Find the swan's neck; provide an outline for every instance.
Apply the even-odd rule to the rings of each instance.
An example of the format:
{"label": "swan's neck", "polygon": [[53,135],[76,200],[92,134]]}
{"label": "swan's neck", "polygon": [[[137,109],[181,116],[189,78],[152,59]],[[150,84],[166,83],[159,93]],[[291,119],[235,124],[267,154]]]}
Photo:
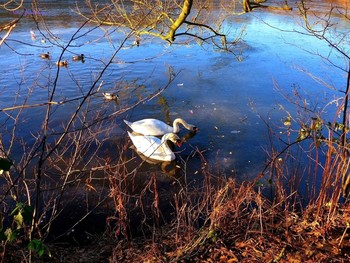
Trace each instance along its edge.
{"label": "swan's neck", "polygon": [[169,136],[163,136],[161,140],[161,146],[166,154],[171,154],[172,152],[172,151],[169,146],[167,142],[169,140],[168,137]]}
{"label": "swan's neck", "polygon": [[174,132],[173,130],[174,133],[178,133],[180,129],[179,124],[183,125],[186,129],[190,129],[190,127],[188,123],[184,120],[180,118],[178,118],[174,120],[173,124],[173,128]]}

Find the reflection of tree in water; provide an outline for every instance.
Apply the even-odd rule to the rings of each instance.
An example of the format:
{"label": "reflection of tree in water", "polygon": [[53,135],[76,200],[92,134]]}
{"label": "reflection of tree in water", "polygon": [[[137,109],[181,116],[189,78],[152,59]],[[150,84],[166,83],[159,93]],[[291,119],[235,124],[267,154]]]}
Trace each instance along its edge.
{"label": "reflection of tree in water", "polygon": [[160,95],[158,97],[158,104],[160,105],[161,109],[165,116],[164,117],[166,123],[172,123],[172,121],[170,117],[170,107],[168,103],[166,98],[164,96]]}
{"label": "reflection of tree in water", "polygon": [[185,142],[192,138],[196,135],[196,132],[192,131],[190,131],[190,132],[182,136],[181,139],[182,142]]}
{"label": "reflection of tree in water", "polygon": [[[165,122],[169,124],[172,124],[173,120],[171,120],[170,115],[170,107],[168,102],[166,98],[160,94],[158,97],[158,103],[161,108],[161,109],[165,116],[164,117]],[[174,80],[177,75],[177,73],[175,73],[173,67],[169,65],[168,66],[168,72],[169,82],[175,81]]]}

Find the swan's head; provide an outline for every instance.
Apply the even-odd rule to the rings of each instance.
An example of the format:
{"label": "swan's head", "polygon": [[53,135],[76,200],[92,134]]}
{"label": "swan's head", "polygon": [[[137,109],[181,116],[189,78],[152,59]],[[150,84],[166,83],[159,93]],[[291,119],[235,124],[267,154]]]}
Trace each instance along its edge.
{"label": "swan's head", "polygon": [[199,130],[198,127],[197,127],[193,125],[189,125],[190,127],[189,131],[190,129],[190,131],[195,133]]}
{"label": "swan's head", "polygon": [[182,124],[186,129],[192,132],[196,132],[198,131],[198,127],[194,125],[187,123],[184,119],[180,118],[178,118],[174,120],[173,124],[174,128],[174,132],[179,132],[179,129],[178,124]]}
{"label": "swan's head", "polygon": [[164,134],[164,138],[167,140],[169,140],[175,144],[179,147],[181,147],[182,143],[181,139],[175,134],[173,133],[169,133],[165,135]]}
{"label": "swan's head", "polygon": [[182,141],[179,139],[176,140],[176,145],[179,147],[183,146],[182,145]]}

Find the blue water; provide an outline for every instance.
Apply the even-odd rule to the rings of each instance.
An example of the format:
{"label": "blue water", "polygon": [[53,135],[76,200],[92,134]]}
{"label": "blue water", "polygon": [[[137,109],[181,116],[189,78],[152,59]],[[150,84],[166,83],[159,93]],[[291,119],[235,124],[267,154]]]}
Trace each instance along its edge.
{"label": "blue water", "polygon": [[[81,99],[88,92],[115,52],[119,50],[93,90],[88,109],[91,119],[96,111],[105,116],[128,106],[166,86],[170,77],[177,75],[161,95],[109,120],[103,127],[110,124],[113,128],[108,134],[99,136],[112,142],[122,142],[126,139],[125,126],[121,119],[136,120],[149,117],[168,121],[180,117],[199,127],[200,131],[184,145],[177,157],[186,159],[189,174],[198,170],[199,159],[188,157],[194,149],[200,150],[207,161],[228,176],[236,176],[240,178],[255,177],[263,167],[267,158],[265,151],[269,146],[267,125],[261,118],[268,122],[276,133],[283,132],[283,121],[288,112],[295,114],[297,109],[282,94],[292,94],[292,87],[299,87],[310,103],[317,103],[317,109],[322,109],[333,97],[342,95],[333,90],[344,90],[345,81],[344,72],[325,62],[318,54],[328,55],[330,50],[327,44],[313,37],[290,31],[303,31],[293,16],[297,10],[287,13],[262,10],[230,19],[224,26],[225,30],[234,29],[229,37],[234,40],[236,30],[246,27],[240,44],[234,50],[240,59],[229,53],[216,50],[207,44],[201,46],[192,41],[186,45],[172,45],[155,38],[143,36],[139,47],[132,46],[134,38],[127,39],[123,45],[124,35],[113,28],[95,28],[90,24],[85,25],[72,40],[83,19],[74,19],[75,13],[54,5],[56,9],[49,12],[65,14],[63,21],[55,18],[48,22],[50,33],[42,27],[40,32],[29,16],[15,29],[0,50],[0,104],[2,109],[12,106],[42,104],[48,102],[52,89],[56,89],[53,102],[78,99],[60,106],[54,106],[54,112],[50,121],[50,132],[61,132]],[[29,149],[42,126],[46,110],[45,105],[22,110],[17,123],[16,139],[25,141]],[[8,147],[14,120],[19,113],[19,109],[0,112],[1,130],[4,145]],[[102,95],[103,91],[119,93],[119,104],[105,101]],[[10,154],[11,159],[20,160],[23,148],[19,142]],[[332,90],[311,79],[310,74],[323,79],[332,85]],[[69,61],[69,67],[57,68],[55,63],[61,57]],[[76,54],[85,54],[85,63],[74,62],[70,59]],[[342,59],[331,53],[332,62],[344,67]],[[51,60],[42,60],[38,54],[50,52]],[[327,108],[325,116],[334,117],[335,108]],[[348,22],[341,21],[340,28],[347,29]],[[30,28],[35,31],[36,39],[31,39]],[[102,80],[101,89],[96,91]],[[2,20],[6,20],[6,15],[2,15]]]}

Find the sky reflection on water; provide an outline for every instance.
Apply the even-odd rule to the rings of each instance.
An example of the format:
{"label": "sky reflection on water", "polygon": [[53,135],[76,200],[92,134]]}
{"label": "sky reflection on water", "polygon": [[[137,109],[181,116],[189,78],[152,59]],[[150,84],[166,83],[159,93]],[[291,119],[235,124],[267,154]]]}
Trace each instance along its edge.
{"label": "sky reflection on water", "polygon": [[[167,104],[160,105],[158,98],[154,99],[114,119],[120,126],[113,135],[117,138],[124,138],[126,129],[121,119],[126,118],[133,121],[148,117],[164,120],[181,117],[190,123],[196,124],[200,129],[199,133],[184,146],[183,155],[189,155],[194,146],[202,150],[205,158],[211,163],[216,163],[228,176],[235,175],[246,178],[255,176],[262,168],[266,160],[264,148],[268,146],[268,139],[267,127],[258,115],[282,126],[282,120],[287,114],[279,109],[281,103],[287,111],[294,112],[296,108],[285,101],[274,85],[276,82],[281,89],[290,92],[293,87],[299,86],[318,102],[320,107],[327,102],[323,98],[332,98],[337,93],[323,87],[297,68],[303,68],[315,75],[331,81],[336,89],[343,89],[344,79],[341,72],[326,64],[318,57],[302,49],[328,55],[329,48],[326,44],[314,38],[299,34],[281,31],[276,29],[291,30],[301,30],[290,13],[257,11],[229,21],[228,26],[241,27],[247,25],[243,38],[245,45],[243,52],[243,60],[239,62],[232,54],[216,51],[207,46],[201,46],[194,44],[182,46],[176,45],[171,46],[157,39],[143,38],[140,47],[131,47],[133,39],[128,39],[125,48],[121,50],[103,76],[104,84],[101,91],[118,91],[121,98],[121,105],[105,105],[102,96],[96,95],[91,107],[103,107],[108,111],[112,112],[137,100],[138,96],[147,96],[167,83],[170,69],[177,74],[175,81],[160,95]],[[3,45],[0,54],[1,80],[0,101],[2,108],[13,106],[14,93],[18,95],[16,104],[20,104],[26,97],[28,90],[32,89],[28,104],[41,103],[48,101],[48,89],[52,88],[52,83],[59,69],[57,100],[61,100],[82,96],[92,84],[123,38],[121,34],[112,31],[105,39],[106,31],[95,29],[86,36],[76,39],[63,55],[63,59],[69,59],[69,68],[56,68],[55,62],[63,51],[49,41],[57,41],[65,46],[77,29],[77,22],[66,24],[56,23],[52,25],[52,33],[59,38],[41,43],[41,37],[38,31],[36,40],[31,40],[29,31],[33,26],[32,22],[21,26],[12,33],[8,43],[16,52]],[[26,113],[26,118],[18,136],[23,136],[25,140],[30,141],[35,130],[40,127],[44,107]],[[86,63],[73,63],[70,58],[75,54],[85,54]],[[198,170],[198,160],[190,160],[188,166],[190,171]],[[50,52],[53,60],[43,60],[39,58],[39,53]],[[65,121],[65,115],[57,112],[54,122],[58,124]],[[64,111],[75,110],[75,103],[65,106]],[[86,27],[78,34],[82,35],[91,27]],[[7,116],[1,115],[1,122]],[[135,92],[130,92],[130,88],[135,88]]]}

